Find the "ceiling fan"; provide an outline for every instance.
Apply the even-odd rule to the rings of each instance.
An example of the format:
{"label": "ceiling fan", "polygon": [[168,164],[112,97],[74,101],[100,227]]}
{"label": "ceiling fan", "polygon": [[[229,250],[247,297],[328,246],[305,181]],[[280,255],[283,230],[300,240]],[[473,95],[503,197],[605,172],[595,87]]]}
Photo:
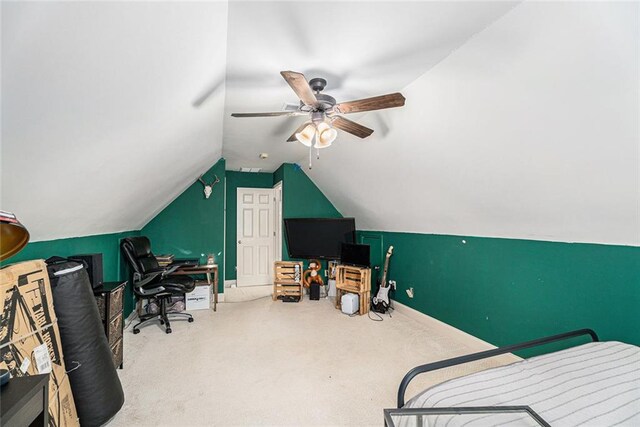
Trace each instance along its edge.
{"label": "ceiling fan", "polygon": [[256,113],[233,113],[231,117],[284,117],[309,115],[310,120],[302,124],[286,141],[293,141],[297,140],[308,147],[317,149],[329,147],[337,136],[336,128],[352,134],[361,138],[365,138],[372,134],[373,130],[341,116],[341,114],[346,114],[370,111],[403,106],[405,102],[404,96],[399,93],[388,94],[369,98],[339,103],[331,96],[321,93],[327,84],[327,80],[320,78],[314,78],[308,81],[302,73],[291,71],[282,71],[281,74],[301,101],[297,110],[287,111]]}

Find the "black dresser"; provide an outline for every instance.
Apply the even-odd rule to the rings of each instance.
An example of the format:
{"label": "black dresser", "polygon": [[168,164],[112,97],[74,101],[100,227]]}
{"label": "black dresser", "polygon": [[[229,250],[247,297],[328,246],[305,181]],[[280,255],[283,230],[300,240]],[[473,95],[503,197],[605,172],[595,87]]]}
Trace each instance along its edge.
{"label": "black dresser", "polygon": [[0,399],[3,403],[0,407],[0,418],[2,425],[7,427],[38,426],[46,427],[50,424],[49,419],[48,407],[49,403],[49,374],[44,375],[36,375],[13,378],[4,386],[2,386],[0,393]]}
{"label": "black dresser", "polygon": [[123,333],[124,323],[123,312],[124,292],[127,281],[119,281],[115,282],[104,282],[100,287],[92,289],[94,293],[111,351],[114,362],[117,368],[123,368]]}

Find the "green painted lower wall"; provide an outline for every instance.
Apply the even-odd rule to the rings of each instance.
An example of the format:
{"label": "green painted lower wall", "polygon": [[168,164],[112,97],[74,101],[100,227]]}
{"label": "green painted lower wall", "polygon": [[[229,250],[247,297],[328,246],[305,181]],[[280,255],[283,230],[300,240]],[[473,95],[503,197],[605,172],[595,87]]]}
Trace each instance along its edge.
{"label": "green painted lower wall", "polygon": [[[79,254],[103,253],[103,272],[105,281],[129,280],[126,261],[122,258],[119,245],[122,238],[139,235],[137,231],[127,232],[70,238],[29,243],[22,251],[2,263],[4,265],[34,259],[46,259],[52,256],[66,257]],[[127,296],[124,303],[125,316],[129,315],[134,309],[134,298],[132,288],[129,282],[126,290]]]}
{"label": "green painted lower wall", "polygon": [[[560,243],[510,239],[467,237],[442,235],[360,231],[358,235],[359,241],[372,242],[372,260],[381,260],[389,245],[394,245],[394,252],[390,262],[389,277],[397,281],[398,287],[393,299],[498,346],[586,327],[594,329],[603,340],[617,340],[640,345],[640,247]],[[414,287],[415,296],[409,299],[405,290]]]}
{"label": "green painted lower wall", "polygon": [[219,291],[223,291],[224,263],[224,197],[225,175],[225,159],[220,159],[202,178],[207,182],[212,182],[218,176],[220,182],[213,187],[213,191],[209,199],[204,198],[203,185],[197,181],[188,188],[146,225],[142,229],[140,234],[149,237],[154,254],[174,254],[176,258],[201,258],[201,254],[205,254],[202,260],[206,261],[206,254],[214,254],[219,268]]}
{"label": "green painted lower wall", "polygon": [[[640,345],[640,319],[637,314],[640,303],[640,247],[561,243],[523,240],[371,231],[358,231],[358,241],[372,245],[372,264],[381,265],[389,245],[395,246],[388,277],[398,282],[398,289],[392,297],[397,301],[496,345],[504,345],[584,327],[594,328],[603,340],[617,340]],[[236,188],[240,187],[269,188],[278,182],[283,181],[283,217],[341,217],[340,213],[301,169],[292,164],[284,164],[273,173],[254,174],[226,171],[222,158],[204,176],[210,181],[215,174],[221,179],[209,200],[205,199],[200,182],[192,185],[140,231],[134,231],[30,243],[17,255],[6,261],[2,265],[33,259],[45,259],[53,255],[66,256],[81,253],[103,253],[105,281],[129,279],[129,269],[120,253],[119,244],[122,238],[134,235],[145,235],[151,238],[154,253],[173,253],[178,257],[199,257],[201,253],[215,253],[220,267],[220,277],[235,279]],[[133,292],[128,286],[124,312],[129,315],[134,307]],[[409,299],[405,290],[414,287],[415,298]],[[533,351],[520,354],[526,357],[541,351]],[[225,256],[225,214],[227,247]],[[289,259],[285,247],[282,259]]]}
{"label": "green painted lower wall", "polygon": [[272,173],[252,173],[246,172],[226,171],[226,235],[225,280],[236,280],[237,249],[236,245],[237,235],[237,188],[272,188],[274,184]]}

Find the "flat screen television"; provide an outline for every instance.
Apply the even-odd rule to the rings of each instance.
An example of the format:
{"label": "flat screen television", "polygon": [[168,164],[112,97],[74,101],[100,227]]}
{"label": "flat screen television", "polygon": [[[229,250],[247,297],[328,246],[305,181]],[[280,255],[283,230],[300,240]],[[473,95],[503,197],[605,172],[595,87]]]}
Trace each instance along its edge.
{"label": "flat screen television", "polygon": [[289,257],[303,259],[340,259],[341,251],[341,245],[344,243],[354,243],[355,239],[355,218],[291,218],[284,219]]}
{"label": "flat screen television", "polygon": [[341,247],[341,252],[340,263],[344,265],[350,265],[362,267],[370,267],[370,245],[357,244],[343,243]]}

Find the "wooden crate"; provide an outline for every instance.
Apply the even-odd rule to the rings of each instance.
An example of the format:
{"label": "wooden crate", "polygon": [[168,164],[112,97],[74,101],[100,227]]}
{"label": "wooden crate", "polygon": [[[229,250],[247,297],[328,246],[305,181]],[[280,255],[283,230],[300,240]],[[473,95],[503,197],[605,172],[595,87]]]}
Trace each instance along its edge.
{"label": "wooden crate", "polygon": [[[274,280],[283,283],[289,282],[290,283],[301,283],[303,271],[303,263],[300,261],[276,261],[274,264]],[[295,280],[295,266],[297,265],[299,269],[299,277],[300,277],[298,281]]]}
{"label": "wooden crate", "polygon": [[355,293],[359,295],[359,314],[362,315],[369,313],[371,290],[371,268],[338,265],[336,271],[336,308],[341,309],[341,298],[344,293]]}
{"label": "wooden crate", "polygon": [[302,285],[285,285],[275,284],[272,297],[275,302],[279,297],[284,296],[294,296],[299,297],[299,302],[303,299]]}
{"label": "wooden crate", "polygon": [[369,291],[371,290],[371,269],[369,268],[349,266],[339,265],[336,271],[336,288],[355,293],[359,293]]}
{"label": "wooden crate", "polygon": [[[302,277],[303,271],[303,263],[295,261],[276,261],[274,264],[274,285],[272,298],[275,302],[280,296],[298,296],[300,302],[303,297]],[[295,277],[296,264],[298,266],[299,276],[297,281]]]}

